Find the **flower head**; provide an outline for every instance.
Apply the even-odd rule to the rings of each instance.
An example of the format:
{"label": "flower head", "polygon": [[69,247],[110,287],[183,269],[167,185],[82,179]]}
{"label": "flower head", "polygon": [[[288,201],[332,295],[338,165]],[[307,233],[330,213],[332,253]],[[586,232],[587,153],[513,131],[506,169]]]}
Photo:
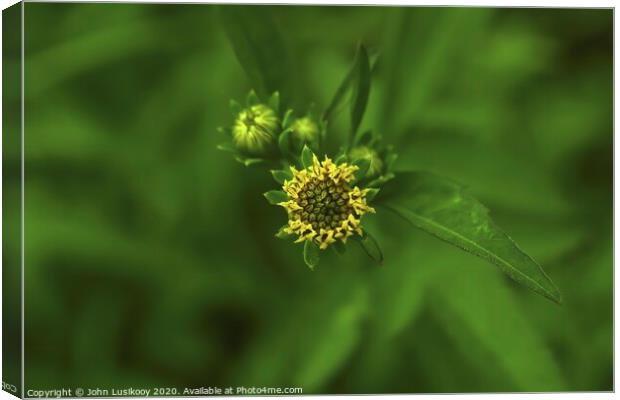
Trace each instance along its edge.
{"label": "flower head", "polygon": [[302,141],[310,142],[316,139],[319,133],[319,128],[316,122],[312,118],[308,117],[302,117],[304,118],[299,118],[294,121],[291,126],[293,134],[295,137]]}
{"label": "flower head", "polygon": [[238,149],[254,154],[264,154],[274,142],[276,135],[279,121],[275,111],[269,107],[263,104],[255,104],[245,109],[238,114],[232,129],[232,136],[233,142]]}
{"label": "flower head", "polygon": [[291,167],[293,178],[284,182],[283,189],[288,197],[287,201],[277,203],[287,210],[289,218],[288,224],[284,231],[289,234],[298,235],[296,242],[313,241],[322,249],[326,249],[329,245],[339,240],[346,244],[346,239],[356,233],[361,236],[363,232],[360,223],[361,217],[367,213],[375,213],[374,209],[366,204],[366,195],[369,189],[362,189],[352,185],[355,178],[354,173],[359,167],[345,163],[337,165],[327,157],[321,162],[314,154],[312,165],[302,170]]}

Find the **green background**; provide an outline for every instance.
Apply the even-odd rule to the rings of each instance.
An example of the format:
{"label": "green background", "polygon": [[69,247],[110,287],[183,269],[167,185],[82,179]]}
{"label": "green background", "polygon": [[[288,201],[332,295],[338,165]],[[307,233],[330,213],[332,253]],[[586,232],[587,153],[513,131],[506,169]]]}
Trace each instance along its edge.
{"label": "green background", "polygon": [[[214,147],[222,140],[215,127],[230,125],[229,98],[243,98],[252,85],[231,49],[217,7],[204,5],[25,4],[26,271],[25,380],[27,389],[71,387],[301,386],[305,393],[358,393],[612,390],[612,165],[612,43],[612,10],[358,7],[254,7],[251,19],[278,26],[288,50],[287,61],[276,55],[269,61],[295,84],[286,94],[302,113],[312,101],[323,110],[352,62],[358,40],[380,57],[363,126],[379,132],[399,149],[398,169],[425,169],[456,179],[489,208],[496,223],[542,265],[564,294],[561,307],[508,280],[497,268],[408,226],[392,214],[379,213],[367,219],[385,254],[385,264],[378,268],[355,246],[343,256],[327,255],[314,273],[303,264],[301,247],[272,237],[287,218],[281,209],[269,205],[260,194],[277,186],[263,170],[244,167]],[[5,161],[18,167],[20,154],[6,150]],[[338,135],[347,120],[345,111],[329,134]],[[7,249],[19,247],[18,237],[4,237]],[[19,181],[12,181],[4,190],[19,192]],[[269,50],[269,41],[254,44]]]}

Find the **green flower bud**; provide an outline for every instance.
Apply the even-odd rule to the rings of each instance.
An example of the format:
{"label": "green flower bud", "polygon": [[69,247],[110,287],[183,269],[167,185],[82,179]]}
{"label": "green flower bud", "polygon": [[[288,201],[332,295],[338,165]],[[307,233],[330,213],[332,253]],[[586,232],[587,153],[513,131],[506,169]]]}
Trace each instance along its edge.
{"label": "green flower bud", "polygon": [[314,141],[317,137],[319,133],[319,128],[317,124],[314,120],[309,117],[304,117],[295,120],[291,126],[294,136],[298,139],[305,142],[310,142]]}
{"label": "green flower bud", "polygon": [[373,149],[369,147],[365,146],[359,146],[352,149],[349,154],[350,158],[354,162],[358,160],[365,159],[369,161],[370,165],[366,175],[367,177],[371,177],[380,174],[383,169],[383,162],[378,153]]}
{"label": "green flower bud", "polygon": [[263,104],[256,104],[244,110],[239,113],[232,129],[232,136],[233,142],[237,148],[252,154],[265,154],[274,143],[279,123],[278,118],[274,110]]}

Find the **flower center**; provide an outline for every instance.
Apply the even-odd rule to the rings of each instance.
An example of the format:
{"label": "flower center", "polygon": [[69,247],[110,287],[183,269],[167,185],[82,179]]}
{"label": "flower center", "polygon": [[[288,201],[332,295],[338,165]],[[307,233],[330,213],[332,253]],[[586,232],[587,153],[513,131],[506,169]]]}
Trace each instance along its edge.
{"label": "flower center", "polygon": [[247,113],[244,119],[244,123],[248,129],[255,124],[255,117],[251,112],[247,112]]}
{"label": "flower center", "polygon": [[321,229],[335,229],[355,211],[349,204],[349,193],[350,189],[346,183],[342,181],[338,183],[329,178],[322,180],[315,178],[311,178],[299,192],[297,203],[303,209],[297,211],[301,220],[312,225],[317,232]]}

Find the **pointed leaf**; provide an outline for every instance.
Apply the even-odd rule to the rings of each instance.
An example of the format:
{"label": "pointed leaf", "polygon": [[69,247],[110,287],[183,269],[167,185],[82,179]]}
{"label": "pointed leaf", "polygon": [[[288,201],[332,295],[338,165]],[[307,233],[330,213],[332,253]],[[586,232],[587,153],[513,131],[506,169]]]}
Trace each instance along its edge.
{"label": "pointed leaf", "polygon": [[386,158],[385,162],[387,171],[391,171],[392,167],[393,167],[394,163],[398,157],[399,156],[395,153],[390,153]]}
{"label": "pointed leaf", "polygon": [[425,172],[405,172],[399,174],[385,186],[377,198],[376,204],[380,204],[410,222],[414,226],[462,249],[480,257],[496,265],[513,280],[558,303],[561,303],[561,295],[558,289],[537,263],[514,243],[511,238],[498,228],[489,217],[487,209],[475,199],[463,191],[462,187],[450,180]]}
{"label": "pointed leaf", "polygon": [[280,135],[278,139],[278,146],[280,150],[280,152],[284,155],[288,155],[290,151],[290,133],[291,133],[290,129],[285,129]]}
{"label": "pointed leaf", "polygon": [[292,235],[289,233],[285,232],[285,229],[288,228],[288,225],[283,225],[274,236],[280,239],[287,239],[291,237]]}
{"label": "pointed leaf", "polygon": [[236,156],[235,159],[239,162],[243,164],[247,167],[264,162],[265,160],[261,158],[248,158],[241,156]]}
{"label": "pointed leaf", "polygon": [[243,162],[243,164],[247,167],[257,164],[262,163],[266,160],[259,158],[246,158]]}
{"label": "pointed leaf", "polygon": [[236,101],[231,99],[229,103],[229,105],[231,112],[236,119],[239,114],[243,109],[243,107]]}
{"label": "pointed leaf", "polygon": [[357,134],[354,143],[356,145],[368,145],[369,143],[373,138],[372,132],[371,130],[367,130],[361,132]]}
{"label": "pointed leaf", "polygon": [[232,133],[230,129],[229,128],[221,127],[221,126],[216,128],[217,132],[220,134],[230,137],[232,136]]}
{"label": "pointed leaf", "polygon": [[246,158],[244,161],[244,165],[247,167],[257,164],[262,163],[266,160],[258,158],[257,158]]}
{"label": "pointed leaf", "polygon": [[366,196],[366,200],[368,203],[372,202],[372,201],[376,196],[379,193],[380,189],[376,188],[369,188],[367,193]]}
{"label": "pointed leaf", "polygon": [[237,154],[238,151],[232,144],[228,142],[224,142],[217,145],[216,148],[219,150]]}
{"label": "pointed leaf", "polygon": [[287,180],[289,180],[293,178],[292,172],[289,170],[271,170],[271,173],[273,177],[278,183],[283,184]]}
{"label": "pointed leaf", "polygon": [[[458,261],[448,255],[434,265],[437,276],[430,282],[428,302],[426,304],[438,318],[442,330],[447,333],[458,347],[466,352],[464,358],[470,363],[471,367],[483,371],[493,365],[501,365],[501,375],[509,378],[513,383],[516,390],[528,390],[536,380],[539,390],[554,391],[566,386],[561,367],[549,346],[544,332],[531,323],[532,313],[541,310],[531,310],[524,306],[523,301],[511,288],[503,284],[501,274],[491,274],[481,268],[463,268]],[[528,354],[526,361],[519,357],[524,354]],[[553,314],[553,310],[549,309],[546,313]],[[538,303],[540,307],[548,308],[543,304]],[[479,294],[484,287],[484,295]]]}
{"label": "pointed leaf", "polygon": [[249,107],[260,103],[260,101],[255,91],[251,89],[247,96],[246,101],[246,106]]}
{"label": "pointed leaf", "polygon": [[279,92],[275,91],[271,96],[268,102],[268,106],[278,114],[279,114],[279,109],[280,99]]}
{"label": "pointed leaf", "polygon": [[[357,95],[352,96],[353,103],[352,108],[352,117],[353,115],[353,109],[358,109],[357,113],[363,104],[364,109],[367,101],[370,84],[370,79],[371,69],[369,65],[368,56],[365,48],[361,44],[357,52],[355,60],[352,67],[338,87],[329,105],[324,112],[321,119],[322,121],[329,122],[334,116],[336,112],[344,102],[345,96],[351,88],[352,85],[356,85],[355,91]],[[364,76],[363,80],[358,79],[361,70]],[[365,61],[359,59],[365,55]],[[376,59],[372,67],[376,66]],[[366,82],[368,86],[365,90]],[[355,106],[356,100],[359,100]],[[353,133],[350,138],[354,137]],[[362,115],[364,110],[362,108]],[[360,91],[360,87],[363,89]],[[359,114],[357,117],[361,117]]]}
{"label": "pointed leaf", "polygon": [[363,45],[359,45],[355,71],[355,80],[353,88],[353,93],[351,107],[351,142],[355,136],[364,115],[370,91],[371,78],[369,58],[366,49]]}
{"label": "pointed leaf", "polygon": [[278,190],[273,190],[267,192],[263,194],[265,198],[269,201],[269,203],[273,205],[277,205],[279,203],[288,201],[288,196],[285,192]]}
{"label": "pointed leaf", "polygon": [[278,27],[272,11],[267,7],[243,7],[231,5],[218,6],[220,14],[220,21],[228,37],[238,61],[247,74],[260,99],[266,99],[276,90],[281,91],[282,97],[286,98],[286,94],[294,93],[295,79],[290,72],[294,70],[293,65],[294,60]]}
{"label": "pointed leaf", "polygon": [[327,133],[327,127],[328,123],[327,122],[323,120],[319,120],[319,132],[320,130],[319,139],[320,141],[324,141],[326,139]]}
{"label": "pointed leaf", "polygon": [[282,120],[282,126],[284,129],[288,128],[292,121],[292,117],[293,111],[292,109],[288,109],[284,115],[283,119]]}
{"label": "pointed leaf", "polygon": [[372,235],[365,231],[362,237],[356,236],[353,238],[359,243],[366,254],[377,263],[382,264],[383,262],[383,254],[378,244]]}
{"label": "pointed leaf", "polygon": [[340,255],[344,254],[346,251],[346,245],[340,241],[336,241],[336,242],[331,245],[331,246],[336,253]]}
{"label": "pointed leaf", "polygon": [[366,183],[366,187],[377,187],[382,185],[394,178],[395,175],[393,173],[389,172],[373,180],[367,184]]}
{"label": "pointed leaf", "polygon": [[358,166],[358,169],[354,174],[357,182],[367,176],[366,175],[370,167],[370,160],[365,158],[355,160],[354,165]]}
{"label": "pointed leaf", "polygon": [[318,246],[311,240],[307,240],[304,245],[304,249],[303,254],[306,265],[312,270],[317,266],[320,260],[320,250]]}
{"label": "pointed leaf", "polygon": [[335,112],[341,104],[344,99],[344,97],[350,87],[352,81],[354,76],[355,65],[347,74],[337,89],[329,105],[324,112],[322,116],[322,121],[329,121],[332,119]]}
{"label": "pointed leaf", "polygon": [[306,145],[304,145],[301,155],[301,162],[304,168],[312,167],[313,163],[313,153],[311,149]]}
{"label": "pointed leaf", "polygon": [[348,161],[348,156],[343,152],[336,157],[334,161],[335,164],[339,164],[344,163]]}

